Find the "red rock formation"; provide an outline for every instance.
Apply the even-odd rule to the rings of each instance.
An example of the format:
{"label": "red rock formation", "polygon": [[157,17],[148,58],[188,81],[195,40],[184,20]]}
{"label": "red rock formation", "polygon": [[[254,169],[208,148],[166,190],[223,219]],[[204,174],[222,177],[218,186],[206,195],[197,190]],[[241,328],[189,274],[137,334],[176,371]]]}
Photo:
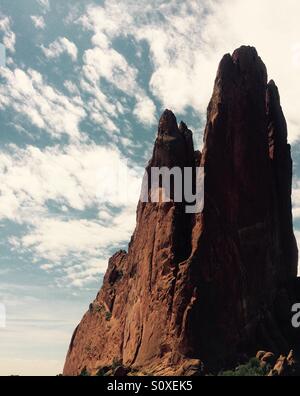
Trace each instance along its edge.
{"label": "red rock formation", "polygon": [[149,163],[147,170],[154,166],[194,166],[201,163],[205,170],[205,204],[202,214],[185,214],[184,203],[138,203],[136,228],[129,245],[128,253],[120,251],[110,259],[103,286],[73,335],[64,367],[64,375],[78,375],[85,367],[92,375],[100,368],[111,365],[113,360],[144,373],[189,375],[202,372],[202,364],[214,368],[236,361],[239,354],[255,352],[259,349],[271,350],[276,353],[287,353],[295,341],[295,331],[291,329],[290,308],[296,291],[297,249],[292,227],[291,198],[292,165],[286,127],[276,86],[272,81],[268,85],[266,68],[253,47],[241,47],[231,55],[225,55],[219,66],[212,98],[208,108],[203,153],[194,152],[192,134],[183,122],[178,126],[174,114],[166,109],[160,120],[152,158]]}

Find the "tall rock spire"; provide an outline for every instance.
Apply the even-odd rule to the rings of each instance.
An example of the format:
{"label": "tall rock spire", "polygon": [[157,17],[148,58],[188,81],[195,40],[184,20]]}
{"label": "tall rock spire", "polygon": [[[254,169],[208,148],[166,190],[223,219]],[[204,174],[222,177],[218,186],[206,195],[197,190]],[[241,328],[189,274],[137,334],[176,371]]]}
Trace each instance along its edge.
{"label": "tall rock spire", "polygon": [[237,361],[242,353],[254,354],[260,348],[282,353],[295,344],[296,333],[291,329],[290,310],[295,291],[297,259],[297,248],[292,228],[291,197],[292,165],[285,121],[280,105],[278,91],[273,82],[267,83],[267,70],[254,48],[242,46],[231,55],[225,55],[219,65],[212,98],[208,107],[203,153],[194,152],[192,133],[182,121],[178,127],[176,118],[170,110],[165,110],[160,120],[153,155],[147,167],[148,173],[152,167],[182,167],[201,165],[205,171],[205,201],[203,213],[186,214],[182,203],[171,202],[153,203],[138,202],[137,223],[127,251],[118,252],[110,259],[101,290],[73,334],[64,369],[64,375],[77,375],[85,368],[92,374],[111,365],[113,360],[138,371],[156,374],[190,375],[202,373],[202,363],[212,370]]}
{"label": "tall rock spire", "polygon": [[149,165],[152,167],[160,167],[164,166],[169,167],[180,166],[178,167],[193,166],[194,156],[194,150],[192,133],[182,121],[178,127],[175,115],[170,110],[166,109],[161,116],[158,126],[158,131],[156,141],[154,146],[153,155]]}

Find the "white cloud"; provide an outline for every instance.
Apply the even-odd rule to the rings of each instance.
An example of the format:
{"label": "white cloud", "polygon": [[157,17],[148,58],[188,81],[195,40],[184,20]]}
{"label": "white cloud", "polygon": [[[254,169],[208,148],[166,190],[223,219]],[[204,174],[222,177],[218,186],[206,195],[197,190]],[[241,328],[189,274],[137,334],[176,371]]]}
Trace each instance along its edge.
{"label": "white cloud", "polygon": [[[60,268],[65,275],[61,281],[65,286],[67,282],[79,287],[95,279],[97,275],[105,270],[112,247],[116,248],[128,241],[133,230],[135,219],[135,210],[141,183],[142,169],[129,167],[126,160],[116,149],[92,145],[70,145],[62,149],[58,147],[47,148],[42,150],[29,145],[25,150],[11,145],[9,152],[0,152],[0,218],[19,222],[26,226],[27,231],[19,237],[13,235],[8,241],[12,250],[19,253],[30,252],[33,258],[43,262],[41,268],[48,271]],[[88,209],[100,214],[90,219],[85,218]],[[57,208],[55,214],[46,206],[50,202],[55,203]],[[76,210],[77,214],[73,212],[65,213],[65,207]]]}
{"label": "white cloud", "polygon": [[150,98],[145,95],[137,95],[136,98],[137,102],[135,107],[133,113],[140,122],[147,125],[151,125],[155,123],[156,117],[155,118],[156,112],[156,108],[153,102]]}
{"label": "white cloud", "polygon": [[83,69],[86,79],[95,82],[101,77],[106,79],[115,85],[121,90],[130,94],[133,93],[133,89],[136,87],[135,82],[137,70],[129,66],[125,58],[119,53],[113,49],[102,48],[100,47],[95,47],[95,48],[87,50],[84,55],[84,69]]}
{"label": "white cloud", "polygon": [[0,109],[11,107],[14,111],[22,114],[35,126],[46,131],[54,137],[59,137],[63,134],[67,135],[72,139],[77,139],[80,137],[79,124],[86,114],[83,107],[83,103],[80,97],[76,96],[71,98],[63,95],[58,91],[45,83],[42,75],[36,71],[31,69],[24,71],[18,68],[12,71],[6,67],[0,70],[0,76],[4,78],[5,84],[0,84]]}
{"label": "white cloud", "polygon": [[[217,43],[217,48],[230,51],[243,43],[254,45],[268,68],[269,77],[274,79],[279,87],[283,106],[289,126],[289,137],[290,141],[294,141],[300,137],[300,116],[295,107],[300,90],[300,82],[299,65],[296,61],[295,52],[298,48],[300,32],[300,26],[298,22],[298,17],[300,10],[300,4],[295,0],[288,0],[284,2],[275,2],[268,0],[262,2],[258,0],[250,1],[242,1],[233,0],[223,3],[221,7],[216,8],[214,15],[209,20],[209,28],[207,31],[213,42]],[[214,32],[212,21],[220,21],[218,31]]]}
{"label": "white cloud", "polygon": [[102,92],[97,83],[96,80],[94,84],[83,79],[82,79],[80,83],[80,88],[92,97],[87,100],[87,110],[90,120],[97,124],[101,125],[105,132],[111,133],[120,132],[114,121],[114,116],[118,115],[118,111],[122,114],[124,111],[121,104],[117,103],[113,103],[111,99]]}
{"label": "white cloud", "polygon": [[76,84],[75,84],[71,81],[70,80],[66,80],[64,83],[64,86],[73,96],[74,94],[79,96],[80,95],[79,90]]}
{"label": "white cloud", "polygon": [[[104,225],[97,221],[77,220],[43,219],[36,224],[36,228],[31,232],[24,236],[20,241],[22,248],[29,250],[40,259],[47,260],[48,264],[41,266],[42,269],[49,271],[59,268],[66,274],[58,279],[58,285],[71,285],[81,287],[88,283],[99,279],[99,274],[105,272],[111,250],[111,245],[117,247],[127,242],[133,230],[134,211],[126,210],[122,211],[119,216],[115,216],[113,221],[108,224]],[[124,218],[128,222],[121,222]]]}
{"label": "white cloud", "polygon": [[[84,57],[83,78],[81,82],[81,87],[85,90],[93,95],[94,99],[91,103],[91,107],[96,106],[94,114],[101,113],[101,115],[112,112],[121,114],[125,111],[124,106],[120,103],[111,103],[105,95],[101,91],[101,79],[104,79],[121,91],[125,94],[135,98],[136,102],[136,106],[133,113],[141,123],[146,125],[153,124],[155,120],[155,106],[152,100],[147,96],[143,90],[137,83],[137,70],[133,67],[129,65],[124,56],[112,48],[108,48],[105,46],[97,46],[92,49],[85,51]],[[102,119],[93,118],[96,122],[103,123]]]}
{"label": "white cloud", "polygon": [[[110,53],[113,39],[119,37],[138,41],[138,46],[144,41],[148,42],[153,70],[150,81],[150,89],[164,107],[172,108],[175,112],[184,113],[187,108],[191,107],[200,114],[204,115],[211,94],[218,63],[225,52],[231,52],[242,44],[255,46],[268,68],[270,77],[274,79],[278,85],[281,93],[283,106],[288,120],[290,141],[294,141],[300,137],[300,117],[296,104],[300,93],[299,52],[300,25],[298,21],[300,6],[298,0],[288,0],[284,2],[269,0],[225,0],[181,1],[177,0],[148,2],[142,1],[135,3],[128,1],[121,4],[115,0],[105,1],[104,6],[89,6],[80,20],[84,27],[94,32],[93,40],[95,55],[99,48],[106,49],[106,53]],[[95,75],[102,73],[96,69]]]}
{"label": "white cloud", "polygon": [[[300,118],[295,105],[300,90],[299,63],[299,45],[298,2],[291,0],[283,3],[266,0],[189,1],[182,2],[178,0],[149,2],[145,1],[138,2],[109,0],[102,6],[89,6],[79,21],[84,28],[92,32],[91,47],[84,52],[82,70],[78,66],[79,84],[67,79],[63,85],[71,95],[67,97],[47,84],[38,72],[31,70],[2,71],[6,83],[0,90],[0,109],[11,107],[14,111],[22,113],[36,126],[57,137],[65,133],[72,138],[72,144],[63,149],[54,147],[42,150],[31,147],[22,150],[12,147],[10,153],[3,153],[0,158],[2,173],[0,177],[0,216],[30,225],[26,235],[10,240],[14,249],[27,249],[43,261],[42,268],[49,271],[62,267],[66,277],[74,284],[81,285],[104,269],[109,248],[126,241],[133,226],[136,198],[128,200],[110,190],[114,183],[105,184],[97,170],[102,169],[111,177],[110,169],[117,169],[113,162],[128,168],[127,164],[117,151],[85,144],[80,147],[76,144],[82,136],[78,125],[86,116],[129,149],[133,147],[132,138],[128,138],[118,127],[118,117],[125,117],[131,111],[138,121],[146,125],[154,124],[156,109],[148,91],[162,102],[162,106],[183,114],[190,106],[197,115],[204,115],[211,94],[218,63],[224,53],[231,52],[242,44],[255,45],[268,68],[270,76],[276,80],[281,93],[283,105],[288,118],[291,141],[299,137]],[[64,37],[60,37],[47,47],[41,48],[47,57],[55,58],[66,52],[74,61],[79,57],[76,45]],[[151,66],[147,88],[140,81],[142,46],[150,51],[149,60]],[[132,61],[113,46],[117,37],[126,41],[137,48],[137,60]],[[48,199],[61,209],[56,217],[47,208]],[[121,91],[122,95],[107,94],[106,83]],[[84,210],[93,209],[97,215],[91,220],[85,219]],[[129,178],[134,186],[139,186],[138,172],[133,172]],[[300,203],[294,205],[294,218],[300,217]],[[84,103],[80,97],[80,91],[89,95]],[[72,216],[72,209],[81,212],[78,217]],[[119,212],[111,211],[110,205],[117,207]],[[298,202],[296,186],[293,199]],[[98,191],[94,184],[102,186]],[[65,265],[69,257],[71,265]]]}
{"label": "white cloud", "polygon": [[11,29],[11,20],[9,17],[0,15],[0,32],[2,32],[3,36],[2,42],[6,49],[13,53],[15,52],[16,37],[14,32]]}
{"label": "white cloud", "polygon": [[126,159],[115,149],[91,144],[70,145],[63,149],[52,147],[41,150],[33,146],[21,149],[11,145],[9,152],[1,151],[0,156],[0,218],[6,218],[18,222],[30,222],[31,217],[36,212],[43,212],[45,205],[49,200],[59,203],[59,206],[65,206],[81,211],[93,206],[101,208],[105,203],[118,207],[124,207],[136,204],[141,182],[142,168],[129,168]]}
{"label": "white cloud", "polygon": [[46,57],[51,59],[53,58],[57,58],[64,53],[66,53],[70,56],[73,61],[77,61],[78,50],[76,45],[65,37],[60,37],[50,44],[48,48],[42,45],[41,48],[43,52]]}
{"label": "white cloud", "polygon": [[[300,219],[300,181],[299,179],[295,179],[297,180],[294,180],[292,192],[293,211],[293,216],[294,220],[296,219]],[[299,246],[300,248],[300,245]]]}
{"label": "white cloud", "polygon": [[44,29],[45,27],[45,21],[43,16],[39,16],[33,15],[30,17],[34,25],[37,29]]}
{"label": "white cloud", "polygon": [[37,0],[37,2],[40,6],[42,8],[46,11],[48,11],[50,8],[50,1],[48,0]]}
{"label": "white cloud", "polygon": [[[81,85],[83,89],[93,94],[94,100],[90,103],[95,106],[97,110],[101,109],[101,113],[112,112],[122,114],[127,111],[121,103],[111,103],[101,90],[101,80],[103,79],[107,81],[126,95],[135,98],[136,104],[133,113],[140,123],[147,125],[152,125],[155,121],[155,114],[156,110],[154,102],[148,97],[144,90],[137,82],[138,74],[138,70],[134,65],[130,65],[124,56],[112,47],[111,39],[116,35],[122,34],[122,24],[126,22],[129,24],[133,22],[132,18],[128,13],[123,5],[119,4],[117,8],[110,9],[91,6],[87,7],[87,13],[79,21],[85,28],[94,32],[92,39],[93,48],[85,51],[83,59],[84,60],[83,75]],[[94,117],[95,122],[102,123],[102,118]],[[96,110],[91,117],[98,112]]]}
{"label": "white cloud", "polygon": [[[218,59],[216,54],[213,59],[207,59],[207,53],[200,51],[199,40],[203,26],[199,21],[204,15],[205,7],[193,2],[183,2],[175,1],[165,2],[157,1],[155,6],[145,1],[136,4],[129,2],[118,6],[115,1],[105,2],[105,6],[88,6],[85,14],[80,20],[84,28],[94,31],[92,43],[96,46],[87,53],[86,62],[90,76],[106,78],[110,81],[114,81],[112,74],[108,75],[101,65],[95,60],[102,59],[104,55],[108,61],[104,64],[110,66],[110,72],[114,66],[120,74],[120,80],[124,80],[123,74],[127,76],[126,81],[131,89],[126,88],[129,93],[137,92],[136,97],[137,103],[133,113],[140,121],[144,118],[150,123],[154,123],[155,117],[155,107],[151,99],[144,94],[139,95],[135,85],[137,71],[131,68],[135,73],[128,73],[124,67],[124,62],[120,66],[120,55],[112,47],[112,42],[115,37],[130,38],[138,41],[138,45],[145,41],[149,43],[151,57],[150,61],[154,68],[149,84],[152,93],[162,102],[164,107],[170,107],[176,112],[184,112],[188,106],[194,107],[198,111],[204,109],[207,105],[207,101],[213,82],[213,75],[216,70]],[[211,75],[211,85],[207,84]],[[203,88],[207,94],[203,97]],[[110,57],[114,52],[115,58]]]}

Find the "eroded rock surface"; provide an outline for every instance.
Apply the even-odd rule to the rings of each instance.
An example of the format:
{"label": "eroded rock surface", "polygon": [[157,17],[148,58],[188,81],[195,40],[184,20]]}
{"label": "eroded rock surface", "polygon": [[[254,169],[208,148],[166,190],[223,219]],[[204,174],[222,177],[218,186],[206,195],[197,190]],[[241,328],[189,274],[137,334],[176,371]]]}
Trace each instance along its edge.
{"label": "eroded rock surface", "polygon": [[165,166],[194,167],[200,164],[205,168],[205,200],[203,213],[186,215],[183,203],[138,203],[136,227],[127,252],[121,250],[110,259],[101,290],[73,334],[64,369],[64,375],[79,375],[84,368],[94,375],[103,367],[112,365],[113,361],[137,371],[155,374],[195,375],[203,373],[203,366],[214,369],[235,361],[240,354],[254,354],[258,349],[287,354],[297,342],[298,332],[291,328],[291,307],[300,291],[297,276],[297,248],[292,225],[291,198],[292,162],[287,137],[287,129],[276,86],[273,81],[268,83],[266,67],[253,47],[241,47],[231,55],[225,55],[220,63],[211,100],[208,107],[203,149],[202,153],[194,151],[192,133],[184,123],[179,124],[171,110],[166,110],[161,117],[152,157],[147,168]]}

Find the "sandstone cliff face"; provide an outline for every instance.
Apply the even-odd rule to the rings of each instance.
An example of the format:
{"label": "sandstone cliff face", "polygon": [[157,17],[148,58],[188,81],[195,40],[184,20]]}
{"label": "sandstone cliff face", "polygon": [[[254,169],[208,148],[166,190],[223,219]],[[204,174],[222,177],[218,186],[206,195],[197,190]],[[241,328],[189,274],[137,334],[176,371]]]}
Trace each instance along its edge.
{"label": "sandstone cliff face", "polygon": [[216,368],[237,360],[241,354],[254,353],[259,349],[270,350],[276,353],[286,353],[295,345],[298,334],[291,327],[290,309],[299,293],[297,282],[297,248],[292,227],[291,199],[292,164],[285,120],[281,109],[278,91],[273,81],[267,83],[267,70],[253,47],[241,47],[231,55],[225,55],[219,66],[212,98],[208,107],[203,153],[194,152],[192,134],[183,122],[178,126],[172,111],[166,110],[160,120],[152,158],[147,168],[165,166],[194,167],[200,163],[205,168],[205,204],[202,214],[185,214],[184,203],[138,203],[136,227],[127,252],[121,250],[110,259],[101,290],[73,334],[64,369],[64,375],[78,375],[85,368],[92,374],[115,361],[137,370],[155,374],[190,375],[201,371],[203,362],[207,367]]}

